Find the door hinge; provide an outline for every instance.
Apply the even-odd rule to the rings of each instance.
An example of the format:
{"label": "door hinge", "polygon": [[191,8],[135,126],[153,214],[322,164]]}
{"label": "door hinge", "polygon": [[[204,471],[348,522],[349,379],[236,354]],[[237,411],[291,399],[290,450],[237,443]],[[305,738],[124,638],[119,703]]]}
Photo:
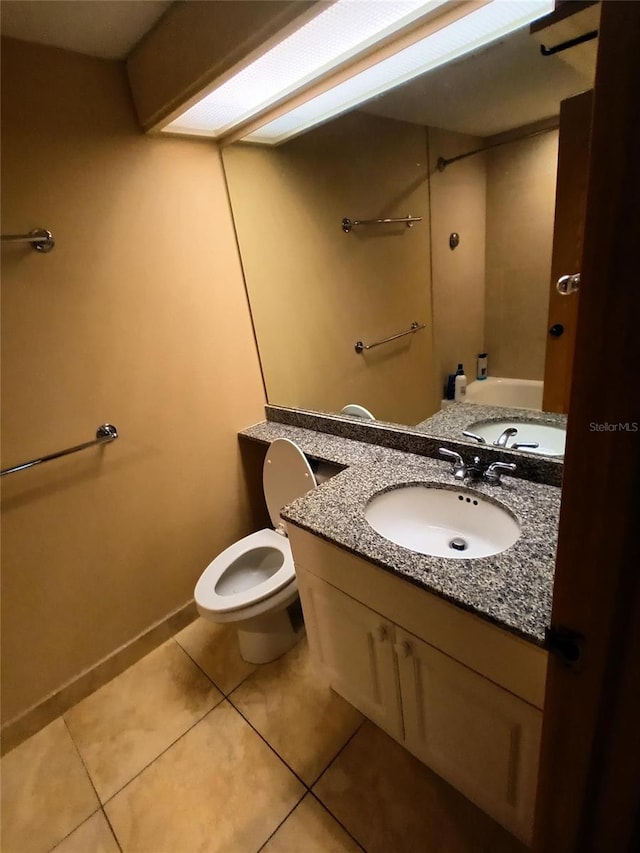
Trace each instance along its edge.
{"label": "door hinge", "polygon": [[545,629],[545,648],[559,657],[566,666],[576,669],[581,661],[584,641],[584,636],[578,632],[561,626],[552,626]]}

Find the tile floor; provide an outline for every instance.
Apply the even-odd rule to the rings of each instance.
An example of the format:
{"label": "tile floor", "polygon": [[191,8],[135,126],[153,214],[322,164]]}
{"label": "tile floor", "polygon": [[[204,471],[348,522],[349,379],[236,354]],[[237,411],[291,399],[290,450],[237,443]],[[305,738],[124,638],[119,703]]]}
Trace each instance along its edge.
{"label": "tile floor", "polygon": [[314,672],[305,640],[277,662],[258,667],[247,664],[239,657],[232,629],[198,620],[5,756],[2,762],[2,853],[118,853],[358,853],[523,853],[524,847],[323,684]]}

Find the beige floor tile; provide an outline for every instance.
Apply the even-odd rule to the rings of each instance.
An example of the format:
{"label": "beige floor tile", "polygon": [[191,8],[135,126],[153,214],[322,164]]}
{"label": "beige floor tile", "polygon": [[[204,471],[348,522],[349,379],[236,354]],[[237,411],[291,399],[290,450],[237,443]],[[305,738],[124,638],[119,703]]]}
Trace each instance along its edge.
{"label": "beige floor tile", "polygon": [[99,808],[99,803],[88,776],[62,718],[58,718],[5,756],[1,763],[2,785],[2,853],[35,853],[48,850]]}
{"label": "beige floor tile", "polygon": [[308,785],[315,781],[362,722],[362,714],[330,689],[315,671],[308,652],[307,641],[303,640],[293,649],[280,659],[262,666],[233,692],[230,699],[276,751]]}
{"label": "beige floor tile", "polygon": [[65,718],[101,799],[105,802],[182,734],[200,719],[222,699],[221,694],[176,643],[171,639],[66,713]]}
{"label": "beige floor tile", "polygon": [[525,849],[518,841],[374,725],[367,721],[312,790],[369,853],[451,853],[524,853]]}
{"label": "beige floor tile", "polygon": [[329,813],[318,802],[313,796],[307,795],[264,847],[260,853],[323,853],[361,853],[361,849]]}
{"label": "beige floor tile", "polygon": [[239,652],[236,629],[231,625],[216,624],[200,617],[176,635],[175,639],[182,647],[224,693],[228,694],[256,669],[256,665],[245,662]]}
{"label": "beige floor tile", "polygon": [[53,853],[119,853],[119,847],[103,813],[99,811],[82,824],[54,848]]}
{"label": "beige floor tile", "polygon": [[302,785],[226,700],[154,762],[106,805],[106,812],[123,849],[129,853],[247,853],[259,849],[304,793]]}

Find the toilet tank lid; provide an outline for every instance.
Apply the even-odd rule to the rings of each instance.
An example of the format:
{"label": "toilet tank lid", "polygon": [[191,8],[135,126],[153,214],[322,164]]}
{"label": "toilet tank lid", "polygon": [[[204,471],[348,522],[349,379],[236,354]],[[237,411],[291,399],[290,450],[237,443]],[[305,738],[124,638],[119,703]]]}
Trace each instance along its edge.
{"label": "toilet tank lid", "polygon": [[300,448],[293,442],[287,439],[276,439],[270,445],[267,451],[263,468],[263,486],[266,503],[274,528],[281,524],[280,511],[284,506],[290,503],[310,490],[316,487],[316,481],[309,463]]}

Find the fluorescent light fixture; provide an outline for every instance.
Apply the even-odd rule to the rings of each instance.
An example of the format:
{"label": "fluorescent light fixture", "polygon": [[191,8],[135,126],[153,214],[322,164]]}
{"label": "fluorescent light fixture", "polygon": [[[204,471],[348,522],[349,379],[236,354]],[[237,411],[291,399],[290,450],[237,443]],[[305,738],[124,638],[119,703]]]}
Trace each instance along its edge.
{"label": "fluorescent light fixture", "polygon": [[553,0],[492,0],[492,1],[407,48],[361,72],[266,124],[244,137],[243,141],[271,144],[277,144],[360,104],[423,73],[469,53],[526,25],[553,10]]}
{"label": "fluorescent light fixture", "polygon": [[446,0],[338,0],[246,67],[215,88],[162,130],[166,132],[216,137],[241,123],[382,40],[445,4]]}

